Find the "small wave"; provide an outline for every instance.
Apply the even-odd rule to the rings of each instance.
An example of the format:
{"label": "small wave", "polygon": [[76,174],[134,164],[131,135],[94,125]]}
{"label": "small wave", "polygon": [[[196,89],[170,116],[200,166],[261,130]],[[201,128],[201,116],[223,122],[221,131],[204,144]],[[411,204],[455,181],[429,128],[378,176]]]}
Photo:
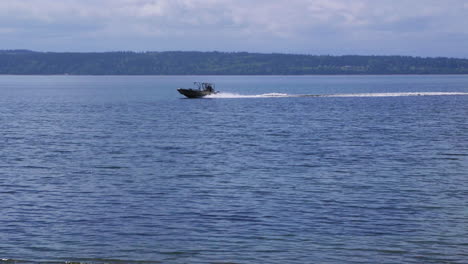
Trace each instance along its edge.
{"label": "small wave", "polygon": [[62,260],[27,260],[13,259],[1,258],[0,263],[5,264],[158,264],[162,262],[158,261],[153,261],[131,260],[110,259],[94,258],[84,259]]}
{"label": "small wave", "polygon": [[206,96],[205,98],[212,98],[216,99],[229,98],[270,98],[293,97],[394,97],[417,96],[431,96],[464,95],[468,95],[468,92],[408,92],[386,93],[361,93],[339,94],[298,94],[276,93],[268,93],[253,95],[246,95],[234,93],[226,93],[223,92],[219,93]]}

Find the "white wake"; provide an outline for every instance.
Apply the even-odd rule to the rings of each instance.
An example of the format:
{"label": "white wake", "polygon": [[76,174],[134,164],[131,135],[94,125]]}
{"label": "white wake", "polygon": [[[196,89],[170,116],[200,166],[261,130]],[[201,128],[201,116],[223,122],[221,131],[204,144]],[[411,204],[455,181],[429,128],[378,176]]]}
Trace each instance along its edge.
{"label": "white wake", "polygon": [[233,93],[228,93],[220,92],[222,93],[213,94],[203,97],[206,98],[262,98],[281,97],[296,97],[296,96],[283,93],[269,93],[254,95],[245,95]]}
{"label": "white wake", "polygon": [[327,97],[391,97],[412,96],[437,96],[458,95],[468,95],[468,93],[462,92],[400,92],[396,93],[367,93],[345,94],[340,94],[322,95],[320,96]]}
{"label": "white wake", "polygon": [[468,92],[406,92],[384,93],[361,93],[339,94],[297,94],[275,93],[269,93],[253,95],[246,95],[234,93],[230,93],[220,92],[220,93],[209,95],[203,98],[214,98],[218,99],[229,98],[270,98],[293,97],[393,97],[416,96],[443,96],[468,95]]}

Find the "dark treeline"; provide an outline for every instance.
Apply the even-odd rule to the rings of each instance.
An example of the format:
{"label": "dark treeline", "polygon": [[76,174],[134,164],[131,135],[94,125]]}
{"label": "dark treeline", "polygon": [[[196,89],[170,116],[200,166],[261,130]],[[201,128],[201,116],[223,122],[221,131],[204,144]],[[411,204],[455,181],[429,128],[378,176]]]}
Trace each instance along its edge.
{"label": "dark treeline", "polygon": [[277,54],[268,54],[237,52],[232,53],[218,52],[119,52],[85,53],[74,53],[36,52],[24,50],[5,50],[0,52],[0,74],[60,74],[83,75],[297,75],[330,74],[468,74],[468,59],[444,58],[427,58],[403,56],[359,56],[355,55],[341,56],[328,56]]}

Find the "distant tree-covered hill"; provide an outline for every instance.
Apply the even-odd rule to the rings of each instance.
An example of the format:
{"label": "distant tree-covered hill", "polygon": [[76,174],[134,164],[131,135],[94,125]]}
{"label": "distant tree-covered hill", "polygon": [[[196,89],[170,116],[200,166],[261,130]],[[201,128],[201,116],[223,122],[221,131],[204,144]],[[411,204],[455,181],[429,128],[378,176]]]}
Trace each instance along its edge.
{"label": "distant tree-covered hill", "polygon": [[51,52],[36,52],[25,50],[2,50],[0,54],[0,74],[60,74],[83,75],[302,75],[325,74],[468,74],[468,59],[444,58],[427,58],[403,56],[359,56],[355,55],[343,56],[328,56],[277,54],[269,54],[238,52],[229,53],[225,52],[181,52],[177,51],[167,52],[117,52],[85,53],[65,52],[61,53]]}

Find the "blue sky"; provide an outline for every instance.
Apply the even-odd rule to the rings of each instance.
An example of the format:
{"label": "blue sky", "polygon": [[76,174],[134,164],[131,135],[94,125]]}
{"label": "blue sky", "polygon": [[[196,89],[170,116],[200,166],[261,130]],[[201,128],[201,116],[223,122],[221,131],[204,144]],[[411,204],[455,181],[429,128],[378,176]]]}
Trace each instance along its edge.
{"label": "blue sky", "polygon": [[468,57],[468,1],[463,0],[237,0],[11,0],[0,0],[0,49],[28,49],[42,51],[113,51],[120,50],[143,51],[160,51],[175,50],[272,52],[310,54],[328,54],[395,55]]}

